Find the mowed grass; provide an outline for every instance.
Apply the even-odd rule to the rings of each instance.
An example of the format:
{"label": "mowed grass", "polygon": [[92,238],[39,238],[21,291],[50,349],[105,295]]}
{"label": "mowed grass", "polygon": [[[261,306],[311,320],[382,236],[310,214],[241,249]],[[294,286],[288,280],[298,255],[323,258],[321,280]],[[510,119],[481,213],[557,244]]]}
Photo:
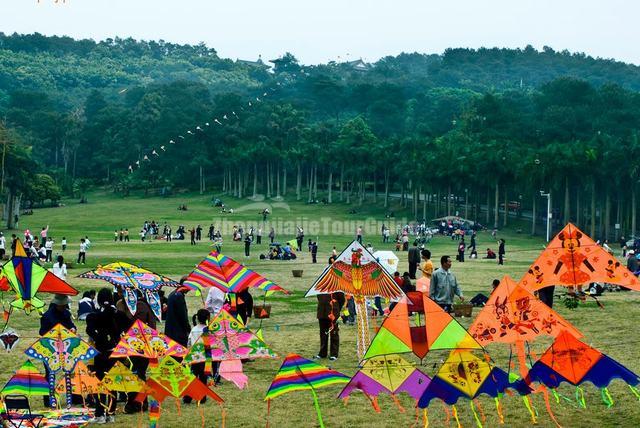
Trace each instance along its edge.
{"label": "mowed grass", "polygon": [[[263,328],[265,341],[282,357],[276,360],[258,360],[245,365],[244,369],[249,378],[249,386],[242,391],[226,381],[215,390],[225,399],[225,422],[227,427],[263,427],[267,420],[267,407],[263,398],[284,357],[291,352],[310,358],[317,353],[319,341],[314,298],[304,298],[304,293],[322,271],[334,244],[340,252],[354,237],[355,225],[374,220],[385,221],[382,206],[369,202],[361,207],[337,203],[330,206],[299,203],[287,198],[286,202],[266,200],[272,210],[264,231],[263,244],[252,248],[251,258],[244,258],[243,243],[233,243],[227,233],[224,237],[223,252],[291,291],[291,296],[273,295],[266,300],[273,306],[271,319],[250,321],[250,328]],[[136,196],[121,198],[108,193],[90,194],[88,205],[66,200],[64,207],[37,209],[33,216],[21,216],[19,229],[37,231],[48,224],[56,242],[54,253],[60,252],[60,239],[65,236],[70,244],[64,255],[68,261],[76,257],[80,237],[89,236],[92,243],[87,255],[87,265],[70,269],[69,282],[81,290],[105,287],[106,283],[80,279],[75,276],[99,264],[120,260],[138,264],[177,279],[189,272],[212,248],[206,239],[193,246],[187,241],[167,243],[162,241],[141,242],[137,234],[144,220],[168,221],[175,231],[180,224],[190,227],[201,224],[205,236],[210,223],[221,225],[225,222],[261,225],[261,205],[251,201],[222,197],[226,204],[236,209],[235,214],[222,214],[210,204],[211,195],[189,194],[164,198]],[[584,333],[588,342],[636,372],[640,371],[638,348],[638,293],[610,293],[603,297],[604,311],[590,302],[570,311],[557,301],[555,309]],[[640,422],[640,404],[622,381],[614,381],[610,389],[616,405],[608,409],[602,402],[599,390],[589,384],[584,387],[587,409],[576,406],[574,387],[564,386],[558,391],[568,399],[550,403],[562,426],[637,426]],[[360,393],[353,394],[347,405],[336,398],[342,387],[336,386],[318,390],[326,427],[370,426],[377,427],[411,426],[416,420],[413,399],[403,394],[399,398],[405,411],[401,412],[388,395],[380,397],[381,414],[376,414],[366,398]],[[507,240],[507,261],[503,267],[489,260],[468,260],[464,263],[454,263],[453,269],[468,299],[480,291],[488,294],[491,281],[506,274],[518,279],[543,248],[543,240],[505,230],[498,233]],[[295,262],[259,260],[258,253],[267,251],[268,225],[277,225],[277,239],[281,242],[293,238],[293,232],[285,233],[283,229],[305,221],[342,225],[333,229],[340,234],[319,230],[309,238],[319,241],[318,264],[312,264],[310,254],[305,250]],[[318,427],[311,393],[302,391],[281,396],[272,402],[269,420],[272,427]],[[3,384],[25,359],[24,350],[37,336],[38,316],[14,313],[9,324],[23,335],[13,352],[0,358],[0,380]],[[160,426],[200,426],[200,414],[196,405],[183,406],[179,412],[171,398],[163,404]],[[330,366],[350,376],[358,369],[355,354],[355,327],[340,325],[341,343],[340,358]],[[502,401],[506,426],[530,426],[531,419],[520,397],[506,395]],[[455,255],[457,242],[437,236],[429,245],[436,267],[441,254]],[[504,369],[509,369],[510,351],[506,345],[491,345],[488,350],[495,362]],[[434,402],[429,409],[430,426],[449,426],[442,403]],[[446,352],[432,351],[420,367],[431,376],[447,356]],[[533,398],[539,426],[555,426],[546,412],[542,395],[536,394]],[[499,424],[493,400],[484,397],[479,400],[486,418],[485,427]],[[222,414],[218,406],[209,402],[204,407],[207,427],[221,426]],[[476,425],[468,401],[462,400],[457,405],[461,424],[466,427]],[[365,235],[364,240],[373,244],[376,249],[394,249],[394,243],[382,244],[377,229]],[[478,248],[481,255],[486,247],[498,248],[488,231],[478,235]],[[115,426],[137,426],[140,417],[118,413]],[[131,243],[113,242],[113,231],[127,226],[131,234]],[[551,341],[543,338],[531,344],[531,350],[539,357]],[[190,315],[203,305],[201,298],[190,293],[188,300]],[[408,269],[406,253],[398,253],[401,272]],[[303,278],[293,278],[291,269],[304,269]],[[399,224],[404,212],[398,207],[393,207]],[[79,332],[86,336],[84,322],[77,322]],[[256,303],[262,302],[262,293],[256,290],[254,297]],[[184,203],[189,211],[178,211],[177,206]],[[467,327],[472,319],[464,318],[459,321]],[[379,326],[380,319],[371,322]]]}

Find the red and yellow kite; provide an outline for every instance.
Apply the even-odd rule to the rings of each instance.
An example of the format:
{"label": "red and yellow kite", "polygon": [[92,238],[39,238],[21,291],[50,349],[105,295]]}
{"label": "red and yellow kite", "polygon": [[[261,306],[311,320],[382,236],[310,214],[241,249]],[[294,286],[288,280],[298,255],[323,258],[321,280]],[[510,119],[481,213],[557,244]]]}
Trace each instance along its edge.
{"label": "red and yellow kite", "polygon": [[600,282],[620,285],[640,292],[640,281],[623,264],[597,244],[588,236],[572,224],[568,223],[563,230],[559,232],[530,267],[519,284],[531,291],[554,285],[569,286],[576,286],[593,282]]}
{"label": "red and yellow kite", "polygon": [[567,321],[523,287],[515,283],[509,276],[505,276],[498,287],[494,290],[486,304],[479,313],[469,329],[469,333],[483,346],[493,342],[508,343],[512,344],[521,341],[531,341],[540,336],[544,335],[556,337],[562,332],[567,330],[577,337],[582,337],[581,333]]}

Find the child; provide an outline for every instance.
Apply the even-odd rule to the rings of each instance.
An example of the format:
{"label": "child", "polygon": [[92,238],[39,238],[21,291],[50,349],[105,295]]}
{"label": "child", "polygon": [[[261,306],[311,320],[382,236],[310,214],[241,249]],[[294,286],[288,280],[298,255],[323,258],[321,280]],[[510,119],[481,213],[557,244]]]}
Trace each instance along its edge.
{"label": "child", "polygon": [[61,241],[62,250],[63,252],[65,251],[67,246],[67,242],[66,237],[63,237]]}
{"label": "child", "polygon": [[[200,309],[193,318],[194,327],[189,334],[187,345],[190,348],[199,340],[206,328],[208,332],[208,326],[211,314],[207,309]],[[205,373],[205,363],[198,363],[190,365],[193,374],[206,385],[207,383],[207,376]],[[214,378],[217,378],[218,364],[217,362],[213,362],[213,366]],[[182,401],[187,404],[192,402],[192,398],[188,396],[185,396]],[[206,397],[199,402],[202,403],[206,402]]]}

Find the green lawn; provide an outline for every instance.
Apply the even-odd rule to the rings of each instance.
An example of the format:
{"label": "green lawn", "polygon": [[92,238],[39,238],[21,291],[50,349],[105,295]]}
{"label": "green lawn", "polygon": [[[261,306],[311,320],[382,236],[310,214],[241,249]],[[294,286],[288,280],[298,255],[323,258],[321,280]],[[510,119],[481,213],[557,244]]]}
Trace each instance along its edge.
{"label": "green lawn", "polygon": [[[87,234],[93,243],[87,255],[87,265],[70,269],[70,282],[81,290],[104,287],[103,283],[75,278],[80,273],[98,264],[119,260],[135,263],[178,279],[189,272],[212,248],[206,239],[192,247],[188,241],[167,243],[160,241],[142,243],[137,235],[144,220],[168,221],[175,231],[180,223],[189,228],[201,223],[204,236],[210,223],[231,226],[237,223],[259,226],[261,205],[252,201],[223,197],[226,204],[237,211],[233,214],[222,214],[210,205],[210,197],[191,194],[162,198],[129,197],[125,199],[106,193],[90,194],[88,205],[66,200],[64,207],[37,209],[33,215],[20,217],[20,229],[29,228],[35,232],[48,224],[56,243],[54,253],[60,251],[60,239],[65,236],[70,244],[64,256],[69,260],[77,255],[79,239]],[[349,213],[355,207],[344,204],[324,205],[307,205],[286,199],[288,203],[268,201],[273,212],[266,225],[276,225],[278,241],[292,239],[295,224],[306,224],[307,236],[319,242],[319,264],[312,264],[310,254],[304,250],[299,259],[293,262],[258,260],[258,254],[267,250],[265,230],[262,246],[253,247],[251,258],[244,258],[242,243],[232,243],[229,234],[224,236],[224,253],[240,261],[292,292],[289,296],[274,295],[267,300],[273,305],[272,317],[261,323],[252,320],[250,328],[263,327],[265,340],[282,357],[291,352],[310,358],[318,352],[318,330],[315,318],[315,299],[304,299],[303,294],[321,272],[334,245],[340,250],[353,239],[356,226],[362,224],[372,229],[363,238],[377,249],[393,249],[394,244],[382,244],[378,231],[385,209],[370,202]],[[585,334],[586,341],[635,371],[639,371],[637,325],[640,320],[637,303],[640,299],[636,293],[611,293],[603,297],[604,311],[591,303],[582,304],[577,310],[568,310],[559,302],[555,308]],[[406,411],[400,412],[388,395],[380,398],[381,414],[376,414],[362,394],[353,394],[347,406],[336,399],[341,387],[329,387],[318,392],[327,427],[367,426],[386,427],[411,426],[415,419],[412,400],[404,395],[399,398]],[[578,408],[575,401],[551,402],[554,413],[563,426],[637,426],[640,421],[640,405],[626,386],[618,380],[609,388],[616,404],[609,410],[602,402],[599,391],[591,385],[584,386],[587,409]],[[507,231],[498,233],[507,241],[507,260],[505,266],[498,266],[495,261],[475,260],[454,264],[453,269],[468,298],[479,292],[488,292],[492,279],[508,274],[517,280],[543,247],[543,240]],[[225,399],[226,425],[232,427],[265,427],[267,410],[263,397],[281,362],[282,358],[271,361],[256,361],[244,366],[249,378],[249,386],[241,392],[227,381],[216,390]],[[311,393],[297,392],[275,399],[271,406],[270,426],[317,427]],[[5,381],[25,358],[22,352],[37,337],[38,317],[15,313],[9,325],[21,333],[22,339],[12,353],[0,358],[1,382]],[[332,367],[349,375],[356,371],[355,327],[341,326],[341,355]],[[180,414],[169,398],[165,403],[160,422],[161,426],[200,425],[200,417],[196,406],[182,406]],[[528,413],[519,397],[505,396],[503,400],[505,423],[511,426],[530,426]],[[447,238],[437,237],[429,244],[436,266],[441,255],[455,253],[456,243]],[[510,350],[503,345],[493,345],[487,350],[499,366],[508,369]],[[486,419],[486,427],[499,425],[493,401],[485,397],[480,400]],[[554,426],[547,413],[541,395],[533,396],[540,426]],[[434,402],[429,411],[431,426],[446,426],[442,404]],[[206,403],[206,426],[220,426],[221,412],[217,405]],[[460,401],[458,407],[461,424],[467,427],[475,424],[468,402]],[[435,366],[446,357],[446,353],[434,351],[427,356],[423,368],[431,375]],[[130,229],[132,243],[113,242],[113,231],[123,227]],[[478,235],[478,248],[481,254],[486,247],[498,248],[487,231]],[[138,424],[138,416],[117,415],[117,426],[132,426]],[[188,295],[190,313],[194,313],[202,304],[198,296]],[[549,344],[550,340],[541,340],[530,346],[539,356]],[[569,399],[575,396],[573,388],[563,386],[559,391]],[[406,253],[400,253],[401,271],[407,270]],[[304,269],[303,278],[293,278],[291,269]],[[402,210],[395,206],[397,223],[401,224]],[[177,206],[185,203],[189,211],[178,211]],[[256,301],[262,301],[261,293],[255,292]],[[78,321],[79,331],[84,333],[84,325]],[[467,327],[471,319],[460,319]]]}

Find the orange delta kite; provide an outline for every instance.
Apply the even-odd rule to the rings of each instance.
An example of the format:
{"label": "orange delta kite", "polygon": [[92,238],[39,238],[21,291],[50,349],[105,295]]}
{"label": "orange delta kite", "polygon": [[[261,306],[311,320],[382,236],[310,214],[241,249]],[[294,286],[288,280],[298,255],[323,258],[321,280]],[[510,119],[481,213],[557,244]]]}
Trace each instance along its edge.
{"label": "orange delta kite", "polygon": [[[411,292],[400,300],[382,324],[378,332],[372,341],[364,356],[365,360],[377,356],[412,352],[422,360],[430,350],[469,349],[482,349],[482,345],[471,336],[461,325],[430,298],[419,292]],[[419,315],[422,321],[419,325],[413,325],[409,312]]]}
{"label": "orange delta kite", "polygon": [[640,282],[627,268],[575,226],[569,222],[554,238],[530,267],[519,284],[531,291],[554,285],[569,286],[576,286],[593,282],[600,282],[621,285],[636,291],[640,291]]}
{"label": "orange delta kite", "polygon": [[530,292],[513,281],[509,276],[505,276],[498,287],[494,290],[489,299],[469,328],[469,332],[477,341],[483,345],[494,342],[509,343],[515,343],[519,341],[531,341],[542,335],[556,337],[565,329],[575,336],[582,337],[581,333],[567,321],[538,299]]}

